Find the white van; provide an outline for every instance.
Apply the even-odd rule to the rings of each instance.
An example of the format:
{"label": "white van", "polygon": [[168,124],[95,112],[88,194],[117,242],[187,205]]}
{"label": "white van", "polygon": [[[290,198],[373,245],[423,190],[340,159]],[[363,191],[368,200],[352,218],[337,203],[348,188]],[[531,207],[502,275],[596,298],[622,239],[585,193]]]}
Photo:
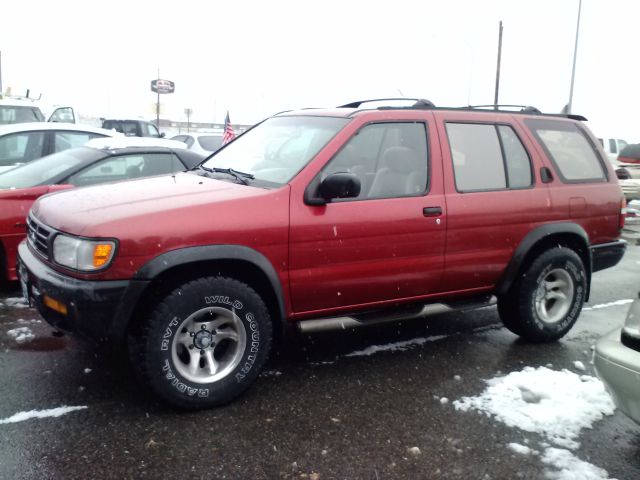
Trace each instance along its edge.
{"label": "white van", "polygon": [[598,138],[598,139],[607,155],[609,160],[616,169],[619,165],[617,158],[620,152],[624,147],[628,145],[627,141],[621,139],[611,138]]}

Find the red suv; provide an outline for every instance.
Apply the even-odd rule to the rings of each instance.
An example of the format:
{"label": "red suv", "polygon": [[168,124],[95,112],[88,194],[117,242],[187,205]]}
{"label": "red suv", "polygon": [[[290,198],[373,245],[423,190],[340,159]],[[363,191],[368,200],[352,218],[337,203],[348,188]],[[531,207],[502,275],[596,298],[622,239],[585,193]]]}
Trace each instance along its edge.
{"label": "red suv", "polygon": [[174,405],[191,409],[226,403],[249,386],[265,363],[274,337],[282,337],[292,325],[305,332],[370,324],[489,304],[497,298],[499,316],[512,332],[535,343],[560,339],[574,325],[589,294],[591,273],[617,264],[626,249],[619,236],[624,216],[621,190],[598,142],[577,116],[545,115],[531,108],[516,112],[467,108],[437,108],[426,100],[404,107],[367,107],[364,101],[329,110],[313,109],[281,113],[260,123],[187,173],[51,194],[35,202],[28,219],[28,239],[19,246],[19,269],[24,292],[50,324],[94,338],[128,341],[132,362],[156,394]]}

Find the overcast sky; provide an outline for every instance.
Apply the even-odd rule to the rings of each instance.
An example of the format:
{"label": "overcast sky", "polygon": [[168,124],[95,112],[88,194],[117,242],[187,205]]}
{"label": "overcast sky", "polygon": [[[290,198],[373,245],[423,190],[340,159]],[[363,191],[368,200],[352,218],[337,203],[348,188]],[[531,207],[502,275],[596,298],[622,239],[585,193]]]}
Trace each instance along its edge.
{"label": "overcast sky", "polygon": [[[278,111],[300,107],[333,106],[358,99],[400,96],[428,98],[439,106],[493,103],[499,20],[504,24],[500,103],[530,104],[548,112],[559,112],[568,101],[578,5],[578,0],[333,1],[166,1],[112,0],[107,2],[15,0],[3,3],[0,36],[3,87],[28,88],[42,92],[47,102],[72,104],[82,114],[94,116],[153,118],[154,95],[150,90],[150,81],[158,76],[176,82],[176,94],[161,96],[165,117],[185,121],[184,108],[193,108],[193,121],[222,121],[228,108],[233,123],[253,123]],[[640,0],[583,0],[573,111],[587,116],[595,133],[640,141],[639,36]]]}

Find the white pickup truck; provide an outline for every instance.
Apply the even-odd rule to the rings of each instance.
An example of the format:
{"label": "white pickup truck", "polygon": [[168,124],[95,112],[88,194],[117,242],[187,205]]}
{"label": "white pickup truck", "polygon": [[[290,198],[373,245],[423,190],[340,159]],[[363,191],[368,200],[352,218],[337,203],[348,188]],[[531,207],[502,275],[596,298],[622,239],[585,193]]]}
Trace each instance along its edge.
{"label": "white pickup truck", "polygon": [[4,95],[0,94],[0,125],[17,123],[50,121],[51,122],[76,123],[76,119],[74,109],[69,106],[54,106],[46,109],[40,101],[40,97],[36,98],[31,97],[28,89],[25,95]]}
{"label": "white pickup truck", "polygon": [[609,160],[616,169],[619,165],[619,162],[617,160],[618,155],[623,148],[628,145],[627,141],[621,139],[611,138],[598,138]]}

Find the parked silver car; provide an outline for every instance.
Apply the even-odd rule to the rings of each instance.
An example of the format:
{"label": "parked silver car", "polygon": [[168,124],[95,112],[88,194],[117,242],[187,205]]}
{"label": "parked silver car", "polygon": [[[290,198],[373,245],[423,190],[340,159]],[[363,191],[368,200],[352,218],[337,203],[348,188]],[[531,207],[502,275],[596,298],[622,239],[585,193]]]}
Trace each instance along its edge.
{"label": "parked silver car", "polygon": [[597,375],[601,379],[612,396],[618,408],[636,422],[640,424],[640,297],[632,303],[627,315],[623,328],[614,331],[601,338],[597,343],[594,357],[594,361]]}

